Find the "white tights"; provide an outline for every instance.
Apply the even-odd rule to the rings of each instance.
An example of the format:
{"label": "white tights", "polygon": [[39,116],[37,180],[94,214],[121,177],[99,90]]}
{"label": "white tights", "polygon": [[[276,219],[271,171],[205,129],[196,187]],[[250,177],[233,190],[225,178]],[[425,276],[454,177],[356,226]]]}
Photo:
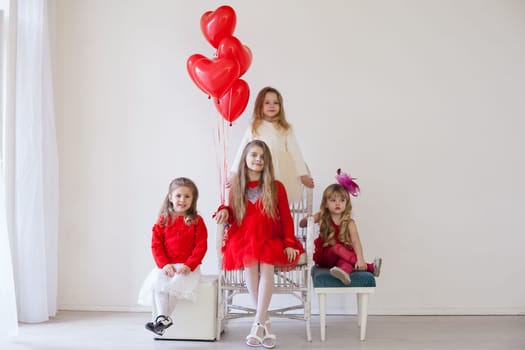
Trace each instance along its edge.
{"label": "white tights", "polygon": [[267,313],[273,292],[274,280],[274,265],[263,263],[256,263],[245,267],[244,272],[248,290],[253,303],[256,308],[255,322],[262,323],[269,319]]}
{"label": "white tights", "polygon": [[153,300],[152,305],[152,313],[153,321],[155,321],[156,317],[160,315],[171,316],[175,308],[176,302],[176,297],[171,296],[167,293],[153,291],[152,296]]}

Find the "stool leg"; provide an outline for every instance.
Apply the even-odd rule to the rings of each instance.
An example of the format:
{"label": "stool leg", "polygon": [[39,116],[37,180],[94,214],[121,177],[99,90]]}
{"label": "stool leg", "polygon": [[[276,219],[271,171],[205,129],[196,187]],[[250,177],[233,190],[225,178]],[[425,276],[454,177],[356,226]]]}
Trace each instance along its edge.
{"label": "stool leg", "polygon": [[358,322],[360,325],[360,341],[364,341],[366,336],[367,318],[368,310],[367,312],[368,300],[368,294],[366,293],[359,293],[358,296],[358,301],[360,313],[358,317],[359,318]]}
{"label": "stool leg", "polygon": [[326,323],[326,294],[322,293],[320,295],[319,293],[319,298],[320,318],[320,329],[321,341],[325,341]]}
{"label": "stool leg", "polygon": [[360,293],[356,293],[357,309],[357,323],[358,327],[361,327],[361,313],[362,315],[361,306],[361,302]]}

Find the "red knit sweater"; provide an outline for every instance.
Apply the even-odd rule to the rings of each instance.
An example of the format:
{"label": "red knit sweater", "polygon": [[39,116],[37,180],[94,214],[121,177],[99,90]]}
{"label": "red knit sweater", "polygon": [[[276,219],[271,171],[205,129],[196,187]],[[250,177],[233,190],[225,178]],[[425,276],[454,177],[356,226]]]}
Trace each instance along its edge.
{"label": "red knit sweater", "polygon": [[186,225],[183,216],[178,216],[168,226],[160,225],[160,218],[152,229],[152,253],[157,266],[161,269],[167,264],[183,263],[193,271],[197,266],[201,264],[207,250],[207,230],[203,218],[198,215],[195,224]]}

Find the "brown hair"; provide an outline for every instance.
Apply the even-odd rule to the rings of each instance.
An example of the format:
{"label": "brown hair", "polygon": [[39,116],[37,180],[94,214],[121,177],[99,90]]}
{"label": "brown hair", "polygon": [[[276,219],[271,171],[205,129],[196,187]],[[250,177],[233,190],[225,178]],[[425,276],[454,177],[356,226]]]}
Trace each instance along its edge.
{"label": "brown hair", "polygon": [[197,187],[193,181],[187,178],[183,177],[179,177],[171,181],[169,188],[162,205],[160,210],[159,217],[159,224],[164,226],[169,224],[175,217],[175,211],[169,197],[173,191],[180,187],[188,187],[191,191],[193,196],[192,203],[190,207],[186,212],[184,216],[185,223],[188,225],[194,223],[197,215],[197,202],[199,193]]}
{"label": "brown hair", "polygon": [[237,223],[241,223],[246,213],[246,207],[248,184],[249,180],[248,173],[248,168],[246,162],[246,158],[251,148],[256,146],[262,148],[263,152],[263,158],[264,164],[258,186],[261,191],[262,211],[273,219],[276,219],[276,204],[277,192],[275,183],[275,179],[271,153],[266,143],[260,140],[253,140],[247,144],[243,150],[237,171],[232,182],[232,187],[230,191],[230,201],[234,216]]}
{"label": "brown hair", "polygon": [[262,111],[265,97],[267,93],[275,93],[278,99],[280,107],[275,124],[277,128],[281,130],[286,131],[291,127],[290,123],[286,120],[282,96],[278,90],[272,87],[268,86],[260,90],[257,96],[254,104],[254,108],[252,122],[252,127],[251,125],[253,135],[258,135],[257,130],[260,125],[264,120],[264,116]]}
{"label": "brown hair", "polygon": [[352,206],[349,193],[341,184],[331,184],[324,190],[320,208],[320,235],[323,241],[323,246],[331,246],[336,243],[335,230],[332,224],[332,220],[331,215],[327,207],[327,202],[333,195],[338,195],[345,199],[347,204],[343,213],[342,214],[342,218],[339,227],[339,240],[346,244],[351,245],[351,239],[348,224],[353,220],[351,216]]}

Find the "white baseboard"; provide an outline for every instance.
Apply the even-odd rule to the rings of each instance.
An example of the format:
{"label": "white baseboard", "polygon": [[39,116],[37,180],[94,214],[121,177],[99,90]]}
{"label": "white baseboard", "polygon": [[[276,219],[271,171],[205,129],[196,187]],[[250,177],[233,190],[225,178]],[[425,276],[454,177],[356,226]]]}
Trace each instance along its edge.
{"label": "white baseboard", "polygon": [[422,316],[429,315],[427,316],[438,315],[442,316],[451,315],[525,315],[525,309],[515,308],[500,308],[484,307],[482,306],[474,308],[438,307],[433,308],[429,307],[423,308],[389,308],[373,309],[369,303],[369,315],[413,315]]}
{"label": "white baseboard", "polygon": [[151,307],[145,306],[111,306],[103,305],[105,306],[87,305],[59,305],[58,309],[62,311],[86,311],[109,312],[151,312]]}
{"label": "white baseboard", "polygon": [[[476,315],[525,315],[525,310],[510,308],[492,308],[488,307],[472,308],[395,308],[369,309],[369,315],[413,316],[432,316],[437,315],[441,316]],[[110,312],[151,312],[151,308],[147,306],[116,306],[76,305],[59,305],[58,309],[65,311],[87,311]],[[335,315],[343,315],[352,314],[352,311],[346,312],[340,309],[328,309],[326,314]],[[318,315],[318,308],[312,308],[312,315]]]}

